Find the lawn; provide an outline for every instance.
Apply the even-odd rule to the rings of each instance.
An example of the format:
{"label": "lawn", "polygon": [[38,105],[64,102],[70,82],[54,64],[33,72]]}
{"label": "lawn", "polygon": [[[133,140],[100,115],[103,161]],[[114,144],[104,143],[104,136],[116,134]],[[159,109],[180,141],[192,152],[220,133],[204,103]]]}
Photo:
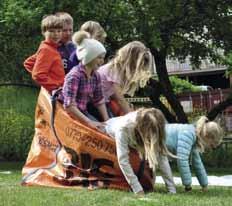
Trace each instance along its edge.
{"label": "lawn", "polygon": [[[109,206],[107,205],[116,206],[123,205],[134,206],[153,205],[159,206],[163,205],[182,206],[182,205],[195,206],[201,205],[208,206],[214,205],[223,206],[231,205],[232,199],[232,187],[209,187],[208,192],[203,193],[198,186],[194,187],[192,192],[188,193],[184,192],[180,185],[177,189],[179,194],[173,195],[166,194],[164,185],[158,185],[156,188],[156,192],[146,194],[145,198],[138,197],[132,193],[123,191],[101,189],[92,191],[89,191],[85,189],[65,189],[42,187],[25,187],[20,185],[21,177],[21,171],[22,163],[8,162],[0,162],[0,206],[39,206],[43,205],[56,206],[80,206]],[[11,171],[11,174],[4,174],[3,171]]]}
{"label": "lawn", "polygon": [[[164,185],[156,185],[156,192],[146,194],[145,198],[138,197],[132,193],[123,191],[100,189],[102,190],[89,191],[86,189],[62,189],[43,187],[24,187],[20,185],[21,179],[21,169],[24,163],[20,162],[0,162],[0,206],[28,206],[47,206],[45,205],[54,206],[64,205],[67,206],[86,206],[90,205],[92,206],[99,205],[103,206],[130,205],[140,206],[147,205],[157,206],[166,205],[179,206],[183,205],[193,206],[202,205],[206,206],[208,205],[227,206],[232,205],[232,187],[209,187],[208,192],[203,193],[198,186],[194,187],[192,192],[188,193],[184,192],[181,186],[177,187],[178,194],[174,195],[166,194]],[[34,113],[38,90],[26,88],[8,87],[2,87],[0,90],[0,94],[2,98],[0,105],[1,118],[0,121],[0,142],[1,148],[0,153],[0,157],[9,157],[9,159],[24,159],[24,154],[27,155],[28,147],[24,148],[23,145],[30,144],[33,135]],[[207,168],[208,173],[212,175],[218,174],[222,175],[227,174],[231,174],[231,166],[227,164],[227,169],[213,168]],[[22,153],[19,149],[20,143],[23,143],[21,147]],[[15,147],[12,148],[12,142],[14,142]],[[3,173],[6,171],[10,171],[10,173]],[[5,146],[9,144],[9,148]],[[15,149],[15,153],[11,152]],[[218,153],[222,153],[218,149]],[[10,155],[6,155],[7,151]],[[29,129],[25,130],[26,126]],[[215,156],[213,155],[215,162]],[[20,122],[20,124],[15,123]]]}

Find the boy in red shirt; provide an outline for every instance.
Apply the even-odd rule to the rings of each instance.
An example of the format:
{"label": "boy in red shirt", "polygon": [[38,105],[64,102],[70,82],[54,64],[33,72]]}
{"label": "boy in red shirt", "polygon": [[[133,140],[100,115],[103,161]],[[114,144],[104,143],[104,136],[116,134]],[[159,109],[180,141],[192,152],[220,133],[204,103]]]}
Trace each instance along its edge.
{"label": "boy in red shirt", "polygon": [[[59,17],[63,22],[63,26],[62,37],[59,43],[59,45],[57,49],[61,56],[63,65],[64,67],[65,74],[66,74],[71,70],[72,66],[70,58],[71,54],[76,50],[76,46],[74,44],[71,40],[71,39],[73,32],[73,19],[71,15],[69,13],[65,12],[57,12],[55,15]],[[24,65],[25,69],[31,73],[33,69],[36,59],[36,54],[33,55],[29,57],[24,61]]]}
{"label": "boy in red shirt", "polygon": [[58,17],[54,15],[49,15],[44,18],[41,23],[41,27],[42,33],[45,38],[45,40],[41,42],[39,48],[35,54],[36,58],[32,71],[30,71],[32,74],[32,78],[40,85],[50,92],[53,90],[58,88],[63,85],[65,75],[61,57],[57,49],[58,48],[58,44],[62,37],[63,21]]}

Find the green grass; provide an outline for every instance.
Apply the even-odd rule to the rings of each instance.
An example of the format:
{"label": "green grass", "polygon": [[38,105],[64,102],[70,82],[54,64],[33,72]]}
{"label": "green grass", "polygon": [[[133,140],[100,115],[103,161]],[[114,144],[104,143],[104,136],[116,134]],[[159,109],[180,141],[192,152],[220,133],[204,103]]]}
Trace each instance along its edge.
{"label": "green grass", "polygon": [[161,185],[156,186],[156,192],[146,194],[145,198],[141,199],[132,193],[123,191],[102,189],[91,191],[86,190],[88,189],[64,189],[44,187],[26,187],[20,185],[22,163],[8,162],[6,163],[0,162],[0,171],[11,171],[11,174],[4,174],[0,173],[0,206],[47,206],[88,206],[119,206],[123,205],[134,206],[150,206],[148,205],[163,206],[169,205],[176,206],[196,206],[200,205],[209,206],[213,205],[222,206],[231,205],[232,199],[232,187],[209,187],[208,192],[203,193],[198,186],[194,187],[192,192],[188,193],[184,192],[181,186],[177,187],[178,194],[174,195],[165,194],[165,187]]}

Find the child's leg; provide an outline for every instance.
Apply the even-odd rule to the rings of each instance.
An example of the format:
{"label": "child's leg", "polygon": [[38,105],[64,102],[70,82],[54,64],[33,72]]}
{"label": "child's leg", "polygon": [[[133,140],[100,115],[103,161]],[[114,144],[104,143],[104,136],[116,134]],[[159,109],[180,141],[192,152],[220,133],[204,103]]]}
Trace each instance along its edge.
{"label": "child's leg", "polygon": [[174,182],[172,173],[167,156],[161,155],[159,155],[158,162],[159,169],[161,170],[161,174],[162,176],[169,193],[176,193],[176,189],[175,184]]}

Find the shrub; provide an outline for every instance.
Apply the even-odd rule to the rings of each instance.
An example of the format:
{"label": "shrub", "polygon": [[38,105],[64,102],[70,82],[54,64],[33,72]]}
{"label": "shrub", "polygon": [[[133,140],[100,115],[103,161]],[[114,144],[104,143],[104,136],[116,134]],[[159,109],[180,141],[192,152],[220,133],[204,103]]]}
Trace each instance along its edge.
{"label": "shrub", "polygon": [[0,117],[1,115],[0,124],[0,142],[1,148],[0,153],[0,157],[6,160],[25,160],[26,157],[29,150],[29,149],[34,131],[34,119],[27,115],[19,114],[10,109],[8,110],[0,110]]}
{"label": "shrub", "polygon": [[29,88],[10,86],[5,87],[0,87],[0,94],[1,98],[0,105],[0,143],[1,147],[0,154],[0,159],[9,160],[24,160],[27,156],[33,135],[34,131],[34,114],[37,96],[38,96],[38,90],[33,89]]}
{"label": "shrub", "polygon": [[190,82],[186,80],[179,78],[175,76],[170,76],[172,77],[169,77],[171,84],[175,93],[175,94],[179,94],[185,92],[197,92],[202,90],[198,87],[194,85]]}

